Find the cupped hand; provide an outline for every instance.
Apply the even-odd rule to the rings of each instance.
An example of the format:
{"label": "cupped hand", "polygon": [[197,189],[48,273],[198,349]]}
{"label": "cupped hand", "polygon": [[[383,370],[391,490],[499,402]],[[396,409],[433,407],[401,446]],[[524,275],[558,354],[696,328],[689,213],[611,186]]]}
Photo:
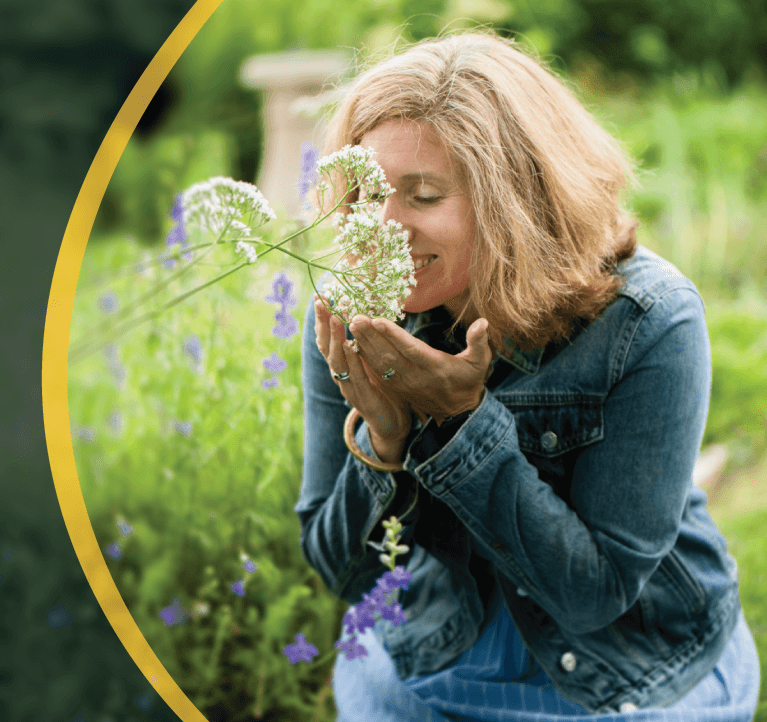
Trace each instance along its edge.
{"label": "cupped hand", "polygon": [[388,445],[395,445],[403,443],[411,428],[411,413],[407,399],[393,392],[384,380],[351,348],[351,342],[346,341],[344,324],[335,316],[331,314],[315,293],[315,330],[317,347],[329,365],[329,373],[349,374],[348,380],[333,379],[344,397],[360,414],[367,424],[372,438]]}
{"label": "cupped hand", "polygon": [[456,355],[444,353],[417,339],[393,322],[380,318],[373,319],[357,314],[349,327],[360,345],[360,357],[379,379],[390,368],[396,372],[385,382],[387,391],[406,401],[420,417],[431,416],[439,426],[445,419],[476,408],[481,404],[485,384],[491,373],[493,356],[487,332],[487,320],[479,318],[467,330],[467,349]]}

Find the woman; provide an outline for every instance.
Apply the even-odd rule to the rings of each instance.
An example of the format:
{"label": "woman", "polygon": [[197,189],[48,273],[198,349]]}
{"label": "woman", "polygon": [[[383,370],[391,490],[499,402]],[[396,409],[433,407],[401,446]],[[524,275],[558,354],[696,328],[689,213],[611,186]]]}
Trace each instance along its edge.
{"label": "woman", "polygon": [[[334,595],[356,605],[385,570],[368,542],[384,538],[380,521],[395,513],[404,525],[402,541],[412,549],[400,561],[414,577],[400,599],[408,623],[395,627],[383,620],[360,639],[370,655],[336,664],[334,682],[338,721],[479,720],[751,720],[756,706],[760,676],[754,644],[740,609],[735,562],[706,510],[706,496],[690,481],[705,425],[710,388],[710,354],[702,301],[692,283],[656,255],[636,245],[634,227],[619,207],[618,193],[632,177],[631,163],[560,82],[506,39],[473,33],[423,43],[363,73],[352,84],[330,124],[326,154],[347,144],[371,147],[395,193],[384,200],[383,217],[403,224],[419,269],[400,323],[356,316],[347,330],[318,300],[307,310],[304,339],[305,463],[299,504],[302,552]],[[351,408],[362,421],[344,437],[344,423]],[[347,345],[356,337],[359,354]]]}

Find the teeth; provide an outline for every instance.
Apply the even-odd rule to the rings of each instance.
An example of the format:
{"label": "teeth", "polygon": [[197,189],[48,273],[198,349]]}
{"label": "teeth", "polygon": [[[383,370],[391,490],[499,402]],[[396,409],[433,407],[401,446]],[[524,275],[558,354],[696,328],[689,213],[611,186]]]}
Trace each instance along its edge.
{"label": "teeth", "polygon": [[417,270],[424,266],[434,262],[438,258],[435,256],[427,260],[420,259],[414,262],[414,266],[415,270]]}

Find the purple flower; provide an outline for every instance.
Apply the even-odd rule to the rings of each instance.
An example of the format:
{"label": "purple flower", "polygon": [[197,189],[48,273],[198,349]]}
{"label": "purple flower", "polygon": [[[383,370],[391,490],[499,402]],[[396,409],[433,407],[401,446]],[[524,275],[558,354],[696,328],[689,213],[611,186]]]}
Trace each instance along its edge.
{"label": "purple flower", "polygon": [[298,633],[296,636],[296,643],[285,647],[283,651],[288,658],[291,664],[295,664],[299,661],[311,662],[314,656],[319,655],[319,650],[311,644],[307,642],[304,633]]}
{"label": "purple flower", "polygon": [[122,414],[117,410],[115,410],[109,415],[107,423],[112,431],[116,434],[120,434],[124,427],[124,422]]}
{"label": "purple flower", "polygon": [[180,193],[175,196],[174,203],[171,209],[170,215],[173,220],[178,224],[183,224],[183,204],[182,202],[183,194]]}
{"label": "purple flower", "polygon": [[159,612],[159,616],[167,627],[174,626],[178,624],[185,624],[190,617],[190,613],[181,605],[179,597],[174,597],[170,605],[164,608]]}
{"label": "purple flower", "polygon": [[280,373],[287,368],[287,362],[283,360],[278,358],[276,352],[273,352],[270,358],[263,360],[263,364],[265,368],[272,373]]}
{"label": "purple flower", "polygon": [[101,296],[98,301],[98,305],[101,311],[107,314],[111,314],[117,311],[119,306],[116,296],[111,292]]}
{"label": "purple flower", "polygon": [[394,602],[391,606],[385,606],[380,609],[383,618],[390,621],[394,627],[406,623],[406,618],[403,610],[401,606],[398,602]]}
{"label": "purple flower", "polygon": [[356,635],[345,642],[340,640],[335,643],[334,647],[337,649],[341,649],[346,655],[347,660],[368,656],[368,653],[365,647],[357,641]]}
{"label": "purple flower", "polygon": [[372,628],[375,623],[375,613],[376,609],[372,606],[363,602],[350,609],[345,615],[343,619],[343,623],[346,627],[346,633],[351,635],[356,631],[363,634],[368,628]]}
{"label": "purple flower", "polygon": [[199,336],[195,335],[191,336],[184,340],[183,345],[183,352],[188,358],[196,364],[201,362],[203,355],[201,344]]}
{"label": "purple flower", "polygon": [[173,420],[172,424],[175,430],[180,434],[186,437],[190,437],[192,430],[192,426],[191,422],[181,422]]}
{"label": "purple flower", "polygon": [[105,549],[106,554],[112,558],[118,560],[122,558],[122,546],[121,542],[116,542],[107,546]]}
{"label": "purple flower", "polygon": [[86,427],[78,427],[75,431],[75,436],[83,441],[90,442],[94,441],[95,437],[95,432],[92,428]]}
{"label": "purple flower", "polygon": [[272,388],[278,386],[278,379],[275,377],[271,377],[273,378],[268,379],[263,382],[263,385],[264,389]]}
{"label": "purple flower", "polygon": [[233,592],[237,595],[241,597],[245,596],[245,579],[239,579],[238,581],[233,583],[229,583],[228,585]]}
{"label": "purple flower", "polygon": [[308,141],[303,143],[302,148],[302,169],[303,173],[317,175],[316,168],[316,164],[319,157],[319,150],[313,146],[311,142]]}
{"label": "purple flower", "polygon": [[398,566],[392,571],[387,572],[377,581],[377,586],[386,594],[393,592],[397,587],[407,590],[409,582],[412,580],[413,575],[402,566]]}
{"label": "purple flower", "polygon": [[120,535],[127,538],[133,534],[133,527],[127,523],[125,519],[121,516],[118,516],[116,523]]}
{"label": "purple flower", "polygon": [[252,560],[248,560],[244,562],[243,567],[247,572],[252,573],[256,571],[256,565]]}
{"label": "purple flower", "polygon": [[274,316],[278,323],[278,325],[272,329],[272,334],[279,338],[288,339],[297,334],[298,332],[298,323],[289,313],[285,308]]}
{"label": "purple flower", "polygon": [[276,274],[272,289],[272,293],[264,299],[271,303],[279,303],[284,308],[289,307],[293,307],[297,305],[297,300],[293,297],[292,292],[294,288],[294,284],[284,273]]}

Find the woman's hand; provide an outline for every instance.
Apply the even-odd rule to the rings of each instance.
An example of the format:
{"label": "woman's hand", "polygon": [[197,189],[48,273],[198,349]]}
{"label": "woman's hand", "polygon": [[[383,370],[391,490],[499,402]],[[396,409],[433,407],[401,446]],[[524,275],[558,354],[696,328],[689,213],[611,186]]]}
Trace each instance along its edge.
{"label": "woman's hand", "polygon": [[350,342],[346,342],[344,325],[337,317],[332,316],[315,294],[315,332],[318,349],[328,363],[330,373],[349,374],[348,380],[333,379],[342,394],[359,413],[367,423],[375,451],[383,461],[395,461],[400,459],[384,458],[398,456],[401,451],[411,427],[411,413],[407,398],[392,392],[386,381],[350,348]]}
{"label": "woman's hand", "polygon": [[385,382],[386,390],[407,402],[422,419],[426,415],[433,417],[439,426],[445,419],[478,408],[483,396],[484,385],[490,374],[493,355],[486,332],[487,324],[485,319],[477,319],[467,330],[467,349],[454,356],[435,349],[417,339],[394,323],[380,318],[372,320],[359,314],[352,319],[351,330],[358,342],[362,359],[378,378],[390,368],[396,373]]}

